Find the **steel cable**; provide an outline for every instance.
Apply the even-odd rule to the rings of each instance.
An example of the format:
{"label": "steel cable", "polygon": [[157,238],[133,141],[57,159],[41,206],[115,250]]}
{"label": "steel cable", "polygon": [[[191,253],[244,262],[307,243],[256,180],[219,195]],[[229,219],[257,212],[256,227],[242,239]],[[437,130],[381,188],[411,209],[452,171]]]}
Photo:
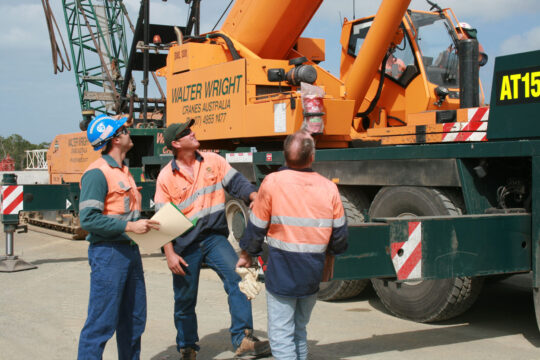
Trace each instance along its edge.
{"label": "steel cable", "polygon": [[[49,3],[49,0],[42,0],[42,5],[43,7],[48,30],[51,47],[53,67],[54,67],[54,75],[65,70],[70,71],[71,69],[71,65],[68,53],[66,48],[65,43]],[[57,41],[55,33],[55,28],[58,35],[61,41],[64,55],[63,55],[60,47]],[[59,67],[59,61],[61,65]]]}
{"label": "steel cable", "polygon": [[215,25],[214,26],[211,31],[214,31],[217,26],[229,8],[233,2],[233,0],[231,0],[228,5],[223,12],[220,17],[217,21]]}

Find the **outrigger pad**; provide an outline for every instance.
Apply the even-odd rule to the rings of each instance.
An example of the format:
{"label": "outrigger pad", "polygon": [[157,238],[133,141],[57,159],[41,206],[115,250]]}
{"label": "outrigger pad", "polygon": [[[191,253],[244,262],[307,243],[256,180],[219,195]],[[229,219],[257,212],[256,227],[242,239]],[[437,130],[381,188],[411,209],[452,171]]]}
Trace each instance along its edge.
{"label": "outrigger pad", "polygon": [[16,256],[2,256],[0,259],[0,272],[14,272],[28,270],[37,268],[37,266],[20,259]]}

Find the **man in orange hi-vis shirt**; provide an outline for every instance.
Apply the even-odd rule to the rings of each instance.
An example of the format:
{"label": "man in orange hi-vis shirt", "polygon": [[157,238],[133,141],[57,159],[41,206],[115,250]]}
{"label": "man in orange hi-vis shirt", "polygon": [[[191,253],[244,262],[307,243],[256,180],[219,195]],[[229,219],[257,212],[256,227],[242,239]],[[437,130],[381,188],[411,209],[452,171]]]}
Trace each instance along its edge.
{"label": "man in orange hi-vis shirt", "polygon": [[306,327],[315,304],[326,256],[330,257],[346,252],[348,235],[346,219],[337,186],[311,169],[315,154],[314,140],[307,132],[298,132],[287,137],[284,143],[284,153],[287,166],[267,176],[261,185],[254,203],[246,230],[240,241],[242,252],[236,267],[249,267],[251,263],[251,256],[258,256],[262,251],[262,244],[266,235],[269,251],[267,267],[265,278],[268,318],[268,332],[272,354],[275,359],[306,359],[308,354]]}
{"label": "man in orange hi-vis shirt", "polygon": [[238,257],[227,239],[228,231],[225,214],[225,191],[247,202],[252,201],[256,195],[256,188],[240,173],[231,167],[223,157],[211,152],[200,153],[198,150],[200,145],[191,127],[195,121],[190,120],[184,123],[170,124],[164,132],[165,145],[173,151],[174,157],[161,171],[156,182],[155,202],[157,210],[168,202],[172,202],[192,221],[197,220],[194,228],[164,246],[164,251],[168,266],[172,273],[175,304],[174,309],[174,320],[177,331],[177,348],[183,360],[194,360],[199,349],[195,308],[197,300],[200,269],[203,262],[217,273],[223,282],[228,299],[231,322],[230,332],[236,358],[270,355],[269,341],[261,341],[253,335],[253,324],[251,303],[238,287],[240,276],[234,271]]}

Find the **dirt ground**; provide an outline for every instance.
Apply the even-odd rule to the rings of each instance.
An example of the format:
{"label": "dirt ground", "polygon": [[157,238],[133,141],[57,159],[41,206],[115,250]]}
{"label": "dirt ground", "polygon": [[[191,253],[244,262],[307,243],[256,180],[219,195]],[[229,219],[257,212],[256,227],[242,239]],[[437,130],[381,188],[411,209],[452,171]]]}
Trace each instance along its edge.
{"label": "dirt ground", "polygon": [[[540,333],[536,324],[529,276],[519,276],[501,282],[486,285],[479,299],[471,310],[457,318],[437,324],[420,324],[392,317],[384,308],[372,289],[368,289],[355,299],[331,303],[317,302],[308,330],[311,359],[412,359],[540,359]],[[33,232],[26,234],[15,234],[15,254],[36,265],[37,269],[13,273],[0,273],[0,359],[76,359],[78,337],[86,317],[89,288],[89,266],[87,260],[87,242],[73,241]],[[147,254],[143,256],[148,298],[148,320],[142,343],[142,359],[177,359],[174,324],[172,319],[173,303],[172,280],[163,257],[159,254]],[[228,331],[230,320],[225,294],[219,278],[208,268],[202,271],[197,311],[199,320],[200,353],[198,359],[227,359],[233,356]],[[264,292],[253,301],[255,335],[266,339],[266,303]],[[114,337],[107,345],[104,359],[117,359]]]}

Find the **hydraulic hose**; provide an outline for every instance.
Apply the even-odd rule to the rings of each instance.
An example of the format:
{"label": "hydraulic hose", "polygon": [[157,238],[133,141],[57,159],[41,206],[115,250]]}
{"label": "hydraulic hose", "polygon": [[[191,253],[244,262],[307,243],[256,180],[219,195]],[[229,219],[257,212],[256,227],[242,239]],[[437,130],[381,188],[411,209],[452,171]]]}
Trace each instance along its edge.
{"label": "hydraulic hose", "polygon": [[233,60],[237,60],[241,58],[236,49],[233,43],[229,37],[223,34],[218,33],[214,33],[212,34],[208,34],[206,37],[210,39],[216,38],[218,37],[222,38],[225,42],[233,58]]}
{"label": "hydraulic hose", "polygon": [[[365,111],[360,113],[360,112],[356,114],[356,117],[360,117],[365,118],[373,111],[375,107],[378,102],[381,95],[384,82],[385,74],[385,69],[386,63],[391,53],[390,54],[390,50],[385,56],[382,61],[380,73],[379,84],[376,95],[375,96],[371,102],[369,106]],[[352,121],[352,125],[354,128],[354,117]]]}

